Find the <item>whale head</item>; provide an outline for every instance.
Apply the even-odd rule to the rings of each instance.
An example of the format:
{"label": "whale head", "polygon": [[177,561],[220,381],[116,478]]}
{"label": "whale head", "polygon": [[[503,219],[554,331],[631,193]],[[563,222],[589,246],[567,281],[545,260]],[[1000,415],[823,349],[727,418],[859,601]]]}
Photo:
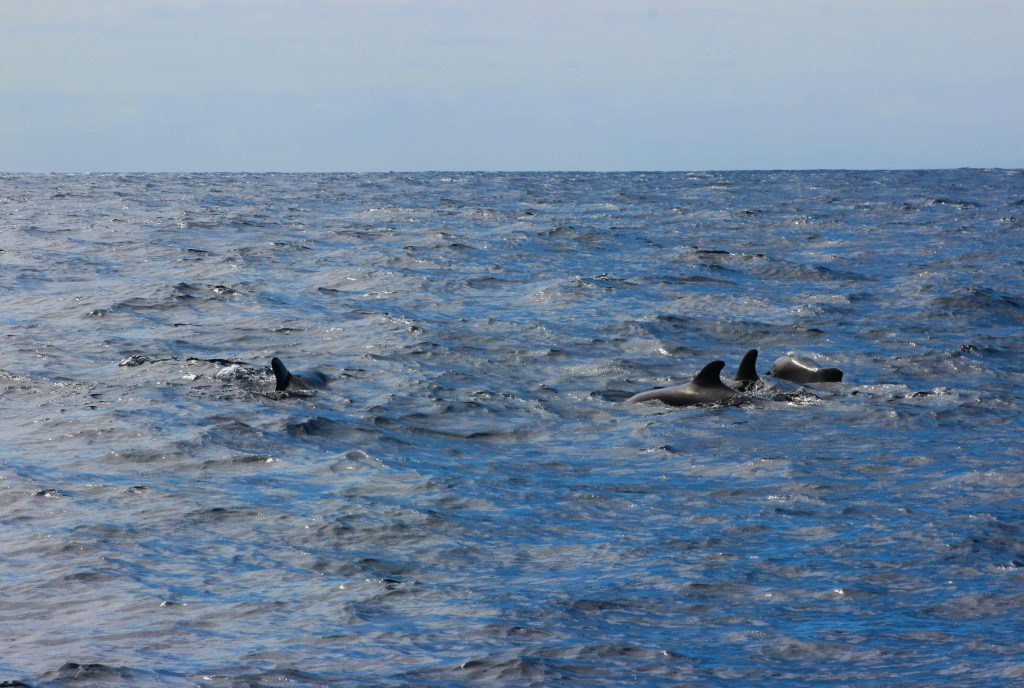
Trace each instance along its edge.
{"label": "whale head", "polygon": [[821,382],[841,382],[843,378],[843,371],[837,368],[821,368],[818,372]]}

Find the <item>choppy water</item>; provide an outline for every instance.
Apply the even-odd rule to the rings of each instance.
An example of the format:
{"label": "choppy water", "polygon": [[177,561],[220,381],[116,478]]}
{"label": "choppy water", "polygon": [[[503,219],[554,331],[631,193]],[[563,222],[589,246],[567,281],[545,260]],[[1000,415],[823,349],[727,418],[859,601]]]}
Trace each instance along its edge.
{"label": "choppy water", "polygon": [[[1001,685],[1024,682],[1024,452],[1021,448],[1024,308],[1024,172],[969,171],[644,174],[193,175],[0,175],[0,679],[35,685],[294,686],[349,685]],[[782,402],[762,399],[737,407],[684,409],[621,403],[630,393],[687,379],[709,360],[724,358],[729,376],[748,347],[760,348],[762,375],[775,357],[791,350],[845,370],[846,380]],[[275,394],[268,360],[277,354],[295,368],[318,368],[335,378],[331,388],[312,394]]]}

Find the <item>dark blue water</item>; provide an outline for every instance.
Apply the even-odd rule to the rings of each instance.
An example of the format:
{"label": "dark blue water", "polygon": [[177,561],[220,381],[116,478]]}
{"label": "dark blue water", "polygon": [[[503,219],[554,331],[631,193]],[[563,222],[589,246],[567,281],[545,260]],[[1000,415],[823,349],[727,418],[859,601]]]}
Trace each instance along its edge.
{"label": "dark blue water", "polygon": [[[999,686],[1024,682],[1024,525],[1021,399],[1024,372],[1024,172],[960,171],[617,174],[213,175],[2,175],[0,183],[0,679],[33,685],[276,686],[588,685]],[[709,360],[724,359],[728,379],[749,347],[759,348],[762,376],[776,356],[793,352],[845,370],[844,382],[803,390],[792,382],[739,406],[681,409],[622,401],[636,391],[686,381]],[[316,393],[274,393],[269,360],[330,374],[333,385]]]}

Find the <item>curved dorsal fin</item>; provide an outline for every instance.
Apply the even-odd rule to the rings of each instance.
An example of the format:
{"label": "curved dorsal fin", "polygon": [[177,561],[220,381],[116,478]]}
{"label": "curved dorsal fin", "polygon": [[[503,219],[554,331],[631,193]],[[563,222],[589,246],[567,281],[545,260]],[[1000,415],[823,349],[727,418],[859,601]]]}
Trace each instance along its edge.
{"label": "curved dorsal fin", "polygon": [[758,354],[758,349],[750,349],[744,356],[742,360],[735,376],[735,380],[740,381],[749,381],[754,382],[759,380],[756,370],[756,362]]}
{"label": "curved dorsal fin", "polygon": [[724,367],[725,363],[719,359],[708,364],[693,378],[693,382],[701,386],[724,386],[720,378],[721,371]]}
{"label": "curved dorsal fin", "polygon": [[275,357],[271,362],[271,366],[276,379],[276,391],[285,391],[287,388],[291,378],[291,374],[281,360]]}

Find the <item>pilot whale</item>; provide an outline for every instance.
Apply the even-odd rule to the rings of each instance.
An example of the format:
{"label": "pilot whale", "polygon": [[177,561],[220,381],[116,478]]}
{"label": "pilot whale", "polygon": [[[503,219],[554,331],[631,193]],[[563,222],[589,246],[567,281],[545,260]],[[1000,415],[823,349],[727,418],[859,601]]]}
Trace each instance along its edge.
{"label": "pilot whale", "polygon": [[739,400],[743,397],[721,381],[720,374],[725,365],[723,361],[719,360],[707,364],[689,383],[665,388],[655,389],[639,393],[626,400],[628,402],[639,402],[651,400],[658,400],[673,406],[707,405]]}
{"label": "pilot whale", "polygon": [[842,382],[843,372],[837,368],[824,368],[820,367],[812,361],[787,355],[777,359],[770,369],[769,374],[775,377],[799,383],[828,382]]}
{"label": "pilot whale", "polygon": [[326,387],[328,379],[325,375],[317,371],[289,371],[282,361],[276,357],[271,360],[271,367],[276,379],[276,391],[295,390],[306,390]]}

